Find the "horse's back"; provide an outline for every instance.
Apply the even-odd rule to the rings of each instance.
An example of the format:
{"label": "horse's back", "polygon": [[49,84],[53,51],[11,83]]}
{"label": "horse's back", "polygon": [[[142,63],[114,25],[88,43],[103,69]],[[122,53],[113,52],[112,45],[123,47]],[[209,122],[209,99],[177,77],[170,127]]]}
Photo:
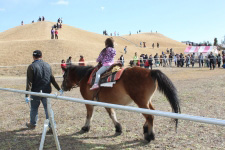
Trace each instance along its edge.
{"label": "horse's back", "polygon": [[151,70],[145,69],[146,68],[135,67],[131,67],[133,68],[128,68],[124,73],[121,79],[123,82],[125,87],[124,87],[129,95],[130,95],[132,99],[142,99],[149,100],[149,99],[156,89],[156,87],[157,87],[155,82],[151,77]]}
{"label": "horse's back", "polygon": [[[145,101],[148,101],[151,96],[154,92],[156,88],[155,81],[151,78],[150,74],[150,70],[143,68],[137,67],[133,67],[131,68],[126,68],[121,77],[112,88],[110,87],[101,87],[98,95],[99,97],[99,101],[102,102],[112,103],[114,104],[127,105],[133,101],[137,99],[145,99]],[[87,87],[87,93],[89,93],[89,98],[93,93],[93,91],[90,91]]]}

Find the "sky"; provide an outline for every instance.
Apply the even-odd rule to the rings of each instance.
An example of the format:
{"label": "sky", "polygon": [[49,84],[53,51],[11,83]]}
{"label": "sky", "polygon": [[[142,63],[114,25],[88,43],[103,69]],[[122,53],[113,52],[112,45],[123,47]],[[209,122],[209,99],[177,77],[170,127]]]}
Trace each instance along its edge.
{"label": "sky", "polygon": [[131,33],[135,35],[139,29],[142,32],[158,32],[168,37],[178,41],[190,41],[199,43],[200,42],[208,41],[213,43],[214,38],[217,38],[219,43],[225,38],[225,0],[177,0],[0,0],[0,16],[1,20],[0,27],[0,33],[19,25],[23,20],[25,24],[31,23],[32,20],[36,21],[41,16],[45,16],[46,20],[49,21],[56,22],[59,17],[63,19],[63,23],[85,30],[101,34],[105,29],[109,33],[119,32],[120,35],[125,35]]}

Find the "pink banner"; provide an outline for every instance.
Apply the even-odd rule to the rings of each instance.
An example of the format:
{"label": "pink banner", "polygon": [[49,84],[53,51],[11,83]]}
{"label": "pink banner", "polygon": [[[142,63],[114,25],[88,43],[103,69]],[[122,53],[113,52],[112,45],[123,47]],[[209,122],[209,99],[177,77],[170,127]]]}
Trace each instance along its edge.
{"label": "pink banner", "polygon": [[205,48],[203,52],[204,53],[206,53],[211,49],[213,48],[210,46],[205,46]]}
{"label": "pink banner", "polygon": [[192,47],[193,46],[188,46],[185,50],[184,52],[189,52]]}
{"label": "pink banner", "polygon": [[212,51],[214,52],[213,48],[214,50],[214,47],[212,46],[188,46],[185,50],[184,52],[187,53],[208,53]]}

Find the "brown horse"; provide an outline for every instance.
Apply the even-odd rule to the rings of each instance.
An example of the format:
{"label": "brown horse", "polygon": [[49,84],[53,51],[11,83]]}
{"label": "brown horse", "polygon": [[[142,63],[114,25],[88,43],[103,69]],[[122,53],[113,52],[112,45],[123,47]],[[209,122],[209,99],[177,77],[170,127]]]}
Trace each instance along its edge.
{"label": "brown horse", "polygon": [[[164,93],[168,100],[172,108],[173,112],[180,113],[179,100],[177,96],[177,92],[175,87],[169,78],[163,73],[159,70],[150,70],[138,67],[133,67],[131,68],[126,68],[123,73],[121,77],[117,82],[112,88],[106,87],[100,87],[100,91],[98,95],[99,101],[103,102],[123,105],[127,105],[133,101],[141,108],[151,109],[154,110],[151,101],[153,95],[158,86],[160,92]],[[94,92],[90,90],[91,86],[87,84],[90,75],[94,67],[90,66],[79,66],[73,65],[66,69],[63,78],[62,89],[65,91],[70,91],[74,86],[79,86],[83,98],[87,100],[92,100]],[[153,121],[154,117],[153,115],[143,114],[146,120],[146,121],[143,127],[144,135],[145,139],[149,142],[155,139],[153,127]],[[86,104],[87,114],[86,122],[82,129],[83,131],[88,132],[90,129],[90,123],[92,118],[93,110],[94,106]],[[105,108],[113,122],[115,126],[116,133],[122,133],[122,128],[120,124],[117,120],[115,111],[111,108]],[[177,128],[178,121],[179,120],[175,119]]]}

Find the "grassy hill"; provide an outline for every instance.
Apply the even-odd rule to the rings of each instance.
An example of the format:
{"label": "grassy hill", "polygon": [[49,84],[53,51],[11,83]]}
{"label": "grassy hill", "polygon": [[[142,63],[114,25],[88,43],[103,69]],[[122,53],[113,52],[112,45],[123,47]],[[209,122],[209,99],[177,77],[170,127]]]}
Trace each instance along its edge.
{"label": "grassy hill", "polygon": [[[72,61],[76,63],[79,59],[79,55],[83,55],[86,61],[90,61],[89,65],[90,64],[95,65],[94,61],[95,61],[98,56],[100,52],[104,47],[104,43],[105,39],[110,36],[105,36],[80,29],[67,25],[63,24],[62,28],[59,31],[59,40],[52,40],[50,32],[52,27],[55,23],[46,21],[44,22],[37,22],[32,24],[28,24],[10,29],[4,32],[0,33],[0,66],[13,66],[23,64],[29,64],[33,61],[32,58],[32,52],[37,49],[41,50],[43,53],[43,59],[50,63],[60,63],[62,59],[66,59],[70,56],[72,56]],[[132,59],[135,52],[139,54],[151,54],[160,53],[163,51],[165,52],[166,48],[173,48],[176,53],[183,52],[186,47],[186,45],[171,39],[161,34],[157,33],[142,33],[140,34],[134,34],[130,36],[129,35],[118,37],[113,37],[115,41],[115,48],[117,52],[116,59],[118,59],[122,53],[123,55],[124,53],[123,49],[126,44],[128,53],[124,56],[127,64],[131,58]],[[147,47],[145,48],[137,47],[141,41],[146,43]],[[154,41],[156,47],[156,42],[159,42],[160,48],[151,49],[153,48],[151,46]],[[20,69],[19,72],[26,72],[26,69]],[[16,73],[19,75],[21,73]]]}

